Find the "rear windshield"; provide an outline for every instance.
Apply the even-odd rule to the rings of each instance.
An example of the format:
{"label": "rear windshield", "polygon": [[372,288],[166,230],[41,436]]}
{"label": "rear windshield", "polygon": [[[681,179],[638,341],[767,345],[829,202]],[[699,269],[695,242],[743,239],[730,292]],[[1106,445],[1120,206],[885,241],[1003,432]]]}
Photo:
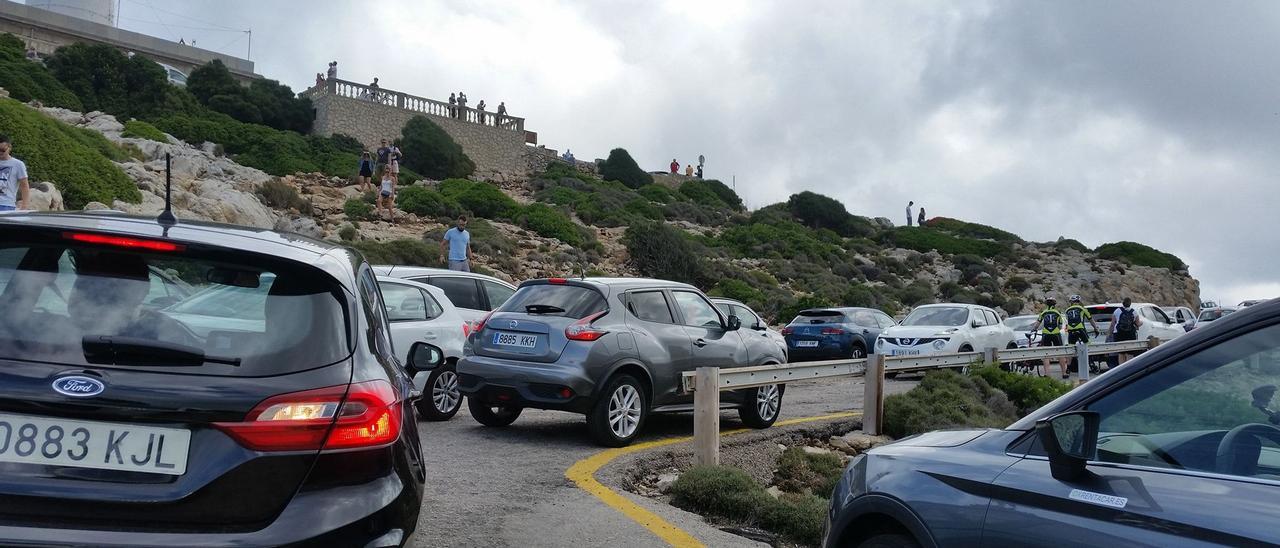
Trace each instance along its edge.
{"label": "rear windshield", "polygon": [[1030,331],[1037,320],[1037,317],[1033,316],[1027,316],[1023,317],[1019,317],[1009,318],[1004,321],[1004,324],[1014,331]]}
{"label": "rear windshield", "polygon": [[[81,365],[126,366],[211,375],[254,376],[282,374],[334,363],[349,355],[347,301],[338,282],[312,267],[264,256],[232,251],[192,251],[144,252],[103,244],[81,244],[59,237],[10,233],[0,238],[0,302],[5,303],[0,319],[0,358]],[[177,358],[157,358],[161,353],[177,351]]]}
{"label": "rear windshield", "polygon": [[836,311],[825,310],[819,311],[803,311],[791,321],[791,325],[830,324],[837,324],[846,322],[844,315]]}
{"label": "rear windshield", "polygon": [[915,309],[904,321],[902,325],[907,326],[958,326],[965,325],[969,316],[969,309],[961,307],[929,307]]}
{"label": "rear windshield", "polygon": [[606,310],[606,302],[599,292],[589,288],[571,285],[546,285],[540,284],[521,287],[498,311],[503,312],[516,312],[579,319]]}
{"label": "rear windshield", "polygon": [[1202,311],[1197,321],[1214,321],[1232,313],[1236,310],[1228,309],[1216,309],[1214,310],[1208,310]]}
{"label": "rear windshield", "polygon": [[1100,322],[1108,322],[1112,321],[1115,310],[1121,308],[1117,306],[1096,306],[1094,307],[1089,307],[1088,310],[1095,321]]}

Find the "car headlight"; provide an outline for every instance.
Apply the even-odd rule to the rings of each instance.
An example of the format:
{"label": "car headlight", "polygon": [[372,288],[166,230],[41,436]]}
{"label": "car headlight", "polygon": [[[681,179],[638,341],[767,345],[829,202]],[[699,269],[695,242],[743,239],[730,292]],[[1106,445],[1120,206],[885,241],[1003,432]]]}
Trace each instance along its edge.
{"label": "car headlight", "polygon": [[885,342],[883,338],[877,338],[875,345],[877,348],[881,348],[884,346]]}
{"label": "car headlight", "polygon": [[933,348],[937,350],[942,350],[945,348],[948,341],[947,339],[937,339],[932,344]]}

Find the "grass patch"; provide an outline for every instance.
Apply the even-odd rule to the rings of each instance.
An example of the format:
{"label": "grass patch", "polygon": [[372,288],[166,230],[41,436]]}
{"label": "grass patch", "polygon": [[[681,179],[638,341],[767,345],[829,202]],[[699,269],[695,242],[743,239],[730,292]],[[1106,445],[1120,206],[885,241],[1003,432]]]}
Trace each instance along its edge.
{"label": "grass patch", "polygon": [[773,481],[781,490],[792,493],[807,493],[825,497],[829,497],[843,472],[844,464],[836,454],[831,453],[809,454],[801,447],[789,447],[778,460],[778,467]]}
{"label": "grass patch", "polygon": [[445,266],[440,260],[439,247],[430,245],[420,240],[398,239],[387,242],[379,242],[368,240],[347,243],[348,247],[352,248],[360,252],[370,264],[384,264],[431,267],[441,268]]}
{"label": "grass patch", "polygon": [[935,251],[946,254],[968,254],[989,258],[997,255],[1007,249],[1007,244],[983,239],[977,239],[965,237],[958,237],[943,231],[928,228],[898,227],[886,233],[888,243],[904,248],[922,252]]}
{"label": "grass patch", "polygon": [[1164,268],[1176,271],[1185,269],[1186,265],[1181,259],[1169,253],[1165,253],[1145,245],[1133,242],[1122,241],[1113,243],[1104,244],[1098,247],[1096,251],[1099,257],[1103,259],[1120,260],[1135,265],[1145,266],[1157,268]]}
{"label": "grass patch", "polygon": [[673,506],[740,524],[757,526],[778,534],[790,541],[815,546],[820,542],[822,529],[828,506],[828,500],[811,494],[786,494],[776,499],[768,494],[763,487],[743,471],[725,466],[700,466],[691,469],[680,476],[671,489]]}
{"label": "grass patch", "polygon": [[991,386],[1005,393],[1007,397],[1017,408],[1019,415],[1026,415],[1070,391],[1070,385],[1051,378],[1020,374],[1003,370],[994,365],[985,365],[970,370],[970,375],[981,378]]}
{"label": "grass patch", "polygon": [[275,209],[293,209],[304,215],[311,216],[313,209],[313,205],[311,201],[303,198],[294,187],[278,180],[271,180],[262,184],[255,191],[263,203]]}
{"label": "grass patch", "polygon": [[154,126],[146,122],[139,120],[130,120],[124,123],[124,129],[121,135],[126,138],[138,138],[165,143],[168,142],[164,133]]}
{"label": "grass patch", "polygon": [[346,217],[353,222],[365,220],[374,220],[374,207],[366,201],[358,198],[352,198],[345,202],[343,208]]}
{"label": "grass patch", "polygon": [[976,223],[967,222],[945,217],[936,217],[926,221],[926,227],[944,231],[961,238],[968,238],[984,240],[992,240],[1000,242],[1016,243],[1023,242],[1021,238],[1009,232],[989,226]]}
{"label": "grass patch", "polygon": [[1017,409],[1004,393],[994,388],[981,377],[962,375],[953,371],[943,370],[928,373],[917,387],[906,393],[887,396],[884,402],[884,432],[895,439],[939,429],[966,427],[989,428],[1002,428],[1018,419]]}

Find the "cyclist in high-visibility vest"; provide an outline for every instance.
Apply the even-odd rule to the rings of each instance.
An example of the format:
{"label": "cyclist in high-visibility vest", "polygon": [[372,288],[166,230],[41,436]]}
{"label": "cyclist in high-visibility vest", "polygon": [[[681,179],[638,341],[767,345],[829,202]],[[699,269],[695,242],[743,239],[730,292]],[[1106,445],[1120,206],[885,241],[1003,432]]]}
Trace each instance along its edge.
{"label": "cyclist in high-visibility vest", "polygon": [[[1046,308],[1040,314],[1031,330],[1035,331],[1039,329],[1041,337],[1039,346],[1044,347],[1062,346],[1062,339],[1061,334],[1063,323],[1062,313],[1056,309],[1056,300],[1049,296],[1045,301]],[[1060,371],[1063,379],[1069,378],[1067,371],[1067,358],[1059,358]],[[1048,376],[1048,358],[1044,358],[1039,372],[1041,376]]]}
{"label": "cyclist in high-visibility vest", "polygon": [[[1092,325],[1094,335],[1097,336],[1100,332],[1099,328],[1086,307],[1082,306],[1080,295],[1072,295],[1069,300],[1071,304],[1065,311],[1067,334],[1067,345],[1074,345],[1078,343],[1089,344],[1089,337],[1086,328],[1086,322]],[[1078,368],[1077,358],[1071,358],[1072,367]]]}

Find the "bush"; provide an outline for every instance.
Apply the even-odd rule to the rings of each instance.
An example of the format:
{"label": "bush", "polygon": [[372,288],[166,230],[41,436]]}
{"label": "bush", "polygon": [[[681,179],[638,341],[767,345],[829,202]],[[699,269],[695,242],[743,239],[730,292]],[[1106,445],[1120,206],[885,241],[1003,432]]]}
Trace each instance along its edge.
{"label": "bush", "polygon": [[1031,288],[1031,284],[1024,278],[1020,276],[1013,276],[1005,281],[1004,287],[1012,291],[1020,293]]}
{"label": "bush", "polygon": [[547,205],[536,203],[526,207],[519,216],[519,221],[522,226],[544,237],[555,238],[574,247],[583,246],[585,238],[577,225],[565,214]]}
{"label": "bush", "polygon": [[782,490],[793,493],[808,493],[829,498],[836,484],[842,475],[844,466],[839,457],[832,453],[816,454],[806,453],[802,447],[789,447],[779,458],[773,482]]}
{"label": "bush", "polygon": [[[199,115],[177,114],[150,119],[157,128],[189,143],[198,144],[208,141],[220,144],[240,164],[260,169],[270,174],[279,176],[301,173],[319,172],[332,176],[348,177],[352,175],[358,162],[357,155],[340,149],[331,138],[312,136],[306,137],[294,132],[277,130],[264,125],[239,122],[221,113],[207,112]],[[409,173],[402,168],[402,183]]]}
{"label": "bush", "polygon": [[169,86],[165,69],[142,55],[126,56],[122,50],[106,44],[89,44],[81,42],[59,48],[46,62],[49,72],[71,92],[76,95],[86,111],[102,111],[123,119],[153,114],[163,109],[166,104]]}
{"label": "bush", "polygon": [[1145,245],[1133,242],[1123,241],[1113,243],[1103,244],[1096,249],[1099,258],[1124,261],[1130,264],[1158,268],[1164,268],[1174,271],[1186,270],[1186,265],[1182,260],[1171,254],[1165,253]]}
{"label": "bush", "polygon": [[970,375],[981,378],[994,388],[1003,391],[1011,402],[1016,406],[1019,415],[1026,415],[1070,391],[1070,385],[1047,377],[1038,377],[1006,371],[995,365],[988,365],[971,369]]}
{"label": "bush", "polygon": [[110,159],[106,153],[113,150],[112,155],[127,157],[125,153],[94,132],[66,125],[29,108],[13,99],[0,99],[0,127],[13,140],[13,155],[27,163],[30,182],[51,181],[60,189],[67,209],[82,209],[88,202],[96,201],[109,205],[116,199],[133,203],[141,202],[141,195],[136,186]]}
{"label": "bush", "polygon": [[1065,238],[1061,238],[1053,245],[1058,249],[1071,249],[1083,253],[1089,253],[1089,248],[1080,242],[1074,239]]}
{"label": "bush", "polygon": [[1013,315],[1020,314],[1025,307],[1026,303],[1023,299],[1015,297],[1009,299],[1001,306],[1008,314]]}
{"label": "bush", "polygon": [[[908,307],[912,307],[923,304],[926,304],[934,301],[934,293],[933,289],[927,282],[921,281],[916,281],[911,284],[903,287],[895,291],[894,295],[897,300]],[[964,294],[960,293],[954,298],[958,298]]]}
{"label": "bush", "polygon": [[412,186],[399,190],[396,197],[396,205],[403,210],[422,217],[433,218],[446,218],[451,219],[462,213],[463,208],[455,199],[446,197],[436,191],[419,186]]}
{"label": "bush", "polygon": [[471,187],[456,196],[457,202],[476,216],[492,219],[511,219],[519,208],[518,204],[504,192],[491,183],[474,183]]}
{"label": "bush", "polygon": [[83,106],[79,99],[59,81],[42,65],[25,59],[25,43],[13,34],[0,33],[0,86],[8,91],[11,98],[23,102],[37,100],[46,105],[82,111]]}
{"label": "bush", "polygon": [[661,223],[649,222],[631,226],[625,232],[623,242],[627,249],[633,266],[644,275],[652,277],[699,285],[703,280],[704,267],[701,259],[681,231]]}
{"label": "bush", "polygon": [[813,545],[819,544],[828,506],[826,499],[810,495],[785,494],[776,500],[766,492],[763,487],[743,471],[728,466],[698,466],[683,473],[671,487],[672,504],[684,509],[746,525],[756,525],[784,536],[787,540]]}
{"label": "bush", "polygon": [[[683,196],[696,204],[706,207],[715,208],[727,208],[736,209],[738,208],[725,201],[723,197],[709,184],[712,181],[690,180],[681,184],[678,191]],[[740,206],[740,199],[737,204]],[[724,186],[721,182],[719,186]],[[714,181],[716,184],[720,181]]]}
{"label": "bush", "polygon": [[440,260],[440,251],[439,246],[433,246],[419,240],[403,239],[399,239],[387,242],[378,242],[370,240],[364,240],[347,244],[350,247],[362,253],[370,264],[382,264],[433,267],[441,267],[445,266]]}
{"label": "bush", "polygon": [[166,143],[168,142],[166,135],[154,126],[146,122],[137,119],[125,122],[122,137],[131,138],[137,138]]}
{"label": "bush", "polygon": [[840,303],[843,306],[882,309],[888,306],[890,299],[886,296],[882,294],[873,286],[858,284],[853,284],[841,294]]}
{"label": "bush", "polygon": [[1032,271],[1039,271],[1041,266],[1039,262],[1034,259],[1027,257],[1017,259],[1016,266],[1019,268]]}
{"label": "bush", "polygon": [[745,303],[760,303],[763,299],[763,293],[744,281],[730,278],[726,278],[720,280],[708,293],[709,295],[733,299]]}
{"label": "bush", "polygon": [[345,224],[339,229],[338,234],[342,241],[349,242],[356,240],[359,235],[358,231],[354,225],[349,224]]}
{"label": "bush", "polygon": [[270,180],[258,187],[255,192],[263,203],[275,209],[293,209],[304,215],[311,215],[313,208],[312,202],[301,197],[297,190],[292,186],[278,180]]}
{"label": "bush", "polygon": [[839,201],[824,195],[809,191],[805,191],[790,196],[786,204],[790,214],[805,225],[814,228],[825,228],[836,230],[844,226],[850,215],[843,204]]}
{"label": "bush", "polygon": [[404,165],[417,172],[432,179],[460,178],[470,176],[475,170],[475,164],[463,151],[462,147],[455,142],[440,126],[423,116],[415,116],[406,123],[401,132],[402,137],[396,141],[404,155]]}
{"label": "bush", "polygon": [[641,169],[625,149],[621,148],[611,150],[607,159],[598,166],[601,177],[607,181],[617,181],[632,189],[637,189],[653,183],[653,176]]}
{"label": "bush", "polygon": [[991,241],[958,237],[939,231],[909,227],[898,227],[885,233],[888,242],[899,247],[924,252],[935,250],[945,254],[970,254],[985,257],[993,257],[1007,249],[1007,245]]}
{"label": "bush", "polygon": [[994,277],[997,271],[985,260],[981,257],[970,254],[960,254],[952,257],[952,261],[955,266],[961,273],[961,280],[967,284],[972,285],[976,284],[980,276],[984,273]]}
{"label": "bush", "polygon": [[992,387],[982,378],[961,375],[953,371],[943,370],[928,373],[917,387],[906,393],[887,396],[884,402],[884,432],[892,437],[899,438],[934,430],[958,427],[979,427],[1002,428],[1015,421],[1018,417],[1016,408],[1003,393]]}
{"label": "bush", "polygon": [[778,311],[777,324],[785,324],[790,322],[793,318],[797,317],[802,310],[817,308],[827,308],[833,306],[832,302],[825,298],[814,295],[805,295],[787,305],[782,307]]}
{"label": "bush", "polygon": [[362,221],[374,219],[374,207],[369,203],[361,199],[354,198],[346,201],[343,208],[345,216],[351,221]]}
{"label": "bush", "polygon": [[988,240],[1011,243],[1022,242],[1021,238],[1009,232],[989,226],[976,223],[971,223],[944,217],[935,217],[927,221],[925,226],[950,233],[958,237]]}
{"label": "bush", "polygon": [[298,98],[290,88],[274,80],[256,79],[247,87],[240,84],[220,60],[216,59],[192,71],[188,78],[186,90],[211,109],[228,115],[239,121],[256,124],[260,123],[279,130],[293,131],[304,134],[310,131],[314,115],[310,98]]}
{"label": "bush", "polygon": [[679,196],[668,188],[664,186],[656,184],[648,184],[639,188],[637,192],[645,198],[651,201],[666,204],[682,200],[683,198]]}

